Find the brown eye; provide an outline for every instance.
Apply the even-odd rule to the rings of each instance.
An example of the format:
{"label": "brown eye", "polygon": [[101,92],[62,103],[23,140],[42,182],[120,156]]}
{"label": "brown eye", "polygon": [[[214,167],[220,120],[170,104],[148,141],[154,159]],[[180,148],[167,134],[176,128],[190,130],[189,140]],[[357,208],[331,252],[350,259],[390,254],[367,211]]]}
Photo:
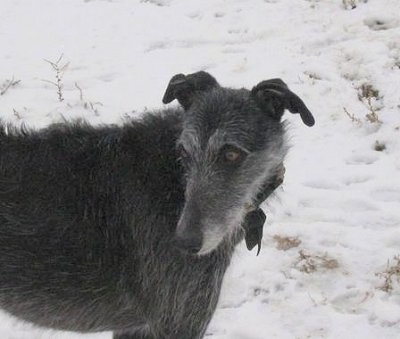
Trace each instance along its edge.
{"label": "brown eye", "polygon": [[234,162],[238,160],[239,159],[241,155],[239,151],[233,150],[229,150],[224,153],[225,160],[230,162]]}
{"label": "brown eye", "polygon": [[221,159],[222,157],[224,163],[226,164],[239,165],[245,158],[247,154],[245,151],[235,146],[231,145],[226,145],[222,148],[221,153]]}

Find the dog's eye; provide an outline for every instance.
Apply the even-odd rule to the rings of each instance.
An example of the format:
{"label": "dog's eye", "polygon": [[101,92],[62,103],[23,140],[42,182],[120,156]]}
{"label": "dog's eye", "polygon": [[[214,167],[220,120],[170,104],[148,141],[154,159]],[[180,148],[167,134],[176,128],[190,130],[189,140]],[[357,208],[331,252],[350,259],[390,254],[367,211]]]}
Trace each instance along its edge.
{"label": "dog's eye", "polygon": [[242,162],[245,158],[247,154],[246,152],[239,148],[235,146],[231,145],[225,145],[222,150],[221,156],[226,164],[238,164]]}
{"label": "dog's eye", "polygon": [[237,161],[240,157],[241,156],[240,152],[239,152],[235,150],[230,150],[224,153],[225,160],[229,162],[233,162]]}

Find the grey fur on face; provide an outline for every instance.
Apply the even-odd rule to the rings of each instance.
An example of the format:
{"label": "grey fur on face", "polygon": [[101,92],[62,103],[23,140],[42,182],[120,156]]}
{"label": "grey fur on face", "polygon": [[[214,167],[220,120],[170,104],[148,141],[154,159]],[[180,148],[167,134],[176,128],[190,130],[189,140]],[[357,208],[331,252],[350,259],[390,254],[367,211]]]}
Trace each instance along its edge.
{"label": "grey fur on face", "polygon": [[[228,238],[240,228],[246,213],[245,207],[253,201],[263,183],[267,182],[274,177],[285,156],[287,149],[284,132],[284,127],[279,120],[264,111],[254,95],[246,89],[233,90],[215,85],[207,91],[193,94],[193,103],[187,104],[183,125],[183,130],[177,144],[182,155],[181,160],[186,168],[186,187],[185,194],[186,202],[177,229],[177,236],[186,239],[194,236],[201,240],[197,241],[193,251],[201,255],[211,252],[221,243],[224,238]],[[225,158],[231,154],[238,154],[239,159],[231,162]]]}
{"label": "grey fur on face", "polygon": [[[300,113],[302,119],[308,126],[313,124],[313,117],[301,100],[280,80],[274,79],[261,82],[250,91],[222,88],[209,73],[199,72],[187,75],[179,74],[170,79],[163,101],[167,103],[177,98],[182,107],[147,113],[140,119],[127,122],[122,126],[107,125],[95,127],[83,122],[57,124],[38,131],[19,130],[0,123],[0,307],[16,317],[43,327],[81,332],[114,331],[114,339],[199,339],[203,337],[217,304],[223,278],[235,247],[245,236],[241,226],[246,210],[244,206],[252,202],[256,207],[277,187],[274,173],[280,168],[286,151],[284,127],[280,121],[284,110]],[[261,240],[258,227],[247,244],[249,248]],[[245,220],[266,220],[261,212]]]}

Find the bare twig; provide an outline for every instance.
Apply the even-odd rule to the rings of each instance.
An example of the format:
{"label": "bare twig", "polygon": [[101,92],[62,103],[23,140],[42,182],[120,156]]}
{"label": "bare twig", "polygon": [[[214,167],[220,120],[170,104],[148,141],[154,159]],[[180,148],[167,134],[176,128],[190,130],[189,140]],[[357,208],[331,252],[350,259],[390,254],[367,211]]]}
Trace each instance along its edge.
{"label": "bare twig", "polygon": [[345,9],[353,9],[357,8],[357,3],[366,3],[369,1],[367,0],[342,0],[343,5]]}
{"label": "bare twig", "polygon": [[367,104],[370,111],[366,116],[367,120],[371,123],[381,123],[381,121],[379,119],[379,117],[375,109],[373,108],[371,100],[371,97],[368,97],[367,100]]}
{"label": "bare twig", "polygon": [[346,114],[351,120],[354,124],[361,125],[362,123],[362,122],[359,118],[355,117],[355,115],[350,113],[344,106],[343,109]]}
{"label": "bare twig", "polygon": [[273,239],[276,243],[276,249],[286,251],[292,248],[298,247],[301,243],[301,241],[298,237],[294,237],[284,236],[275,235],[273,238]]}
{"label": "bare twig", "polygon": [[7,80],[2,84],[0,94],[1,96],[5,94],[11,87],[15,87],[17,85],[22,81],[20,80],[15,80],[13,75],[12,80]]}
{"label": "bare twig", "polygon": [[342,0],[342,2],[344,6],[345,9],[347,9],[350,5],[351,9],[355,9],[357,7],[356,5],[356,1],[354,0]]}
{"label": "bare twig", "polygon": [[300,271],[306,273],[312,273],[322,268],[323,269],[333,270],[339,267],[339,264],[337,260],[329,257],[327,254],[322,255],[318,255],[304,252],[304,250],[299,250],[299,256],[296,263],[294,267]]}
{"label": "bare twig", "polygon": [[373,85],[366,83],[365,83],[357,90],[359,90],[358,97],[360,101],[364,103],[368,107],[369,111],[370,112],[366,114],[366,119],[371,123],[381,123],[378,116],[377,109],[374,108],[372,100],[375,99],[376,101],[380,99],[379,91],[373,87]]}
{"label": "bare twig", "polygon": [[85,100],[84,97],[82,88],[79,86],[77,82],[75,82],[75,87],[79,90],[80,96],[80,100],[84,109],[92,111],[97,117],[99,115],[98,108],[95,106],[102,106],[104,105],[100,102],[94,102]]}
{"label": "bare twig", "polygon": [[22,116],[20,112],[19,112],[15,109],[13,109],[13,114],[16,118],[17,120],[21,120],[22,118]]}
{"label": "bare twig", "polygon": [[46,59],[44,59],[44,61],[50,64],[54,71],[55,71],[56,75],[55,74],[56,81],[44,80],[43,81],[47,82],[57,87],[57,91],[58,99],[61,103],[64,99],[63,94],[63,81],[62,83],[64,73],[69,65],[69,62],[66,62],[66,63],[62,65],[60,64],[62,60],[63,56],[63,54],[62,53],[56,62],[53,62]]}
{"label": "bare twig", "polygon": [[377,276],[384,279],[384,282],[382,286],[378,287],[380,289],[386,292],[391,292],[394,288],[393,286],[396,280],[399,285],[400,283],[400,255],[398,255],[393,258],[394,262],[390,266],[390,263],[388,259],[386,270],[382,272],[376,273],[376,277]]}
{"label": "bare twig", "polygon": [[75,82],[75,87],[79,90],[80,94],[80,100],[83,101],[83,91],[80,86],[79,86],[77,82]]}

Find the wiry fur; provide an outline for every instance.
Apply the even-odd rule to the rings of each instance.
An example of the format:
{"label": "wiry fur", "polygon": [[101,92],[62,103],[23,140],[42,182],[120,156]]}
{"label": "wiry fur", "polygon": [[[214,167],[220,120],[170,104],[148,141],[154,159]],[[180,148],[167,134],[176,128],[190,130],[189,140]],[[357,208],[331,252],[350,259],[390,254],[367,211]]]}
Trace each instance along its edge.
{"label": "wiry fur", "polygon": [[[254,196],[261,185],[282,161],[285,153],[284,130],[279,120],[270,119],[249,96],[249,91],[207,87],[186,110],[172,109],[147,114],[142,119],[115,126],[93,127],[85,123],[68,123],[56,125],[37,131],[16,131],[3,126],[0,130],[0,307],[18,317],[41,326],[81,332],[114,331],[114,339],[202,338],[217,304],[222,280],[235,246],[244,237],[240,225],[244,216],[243,204]],[[174,246],[178,222],[185,213],[191,213],[190,206],[194,201],[204,223],[200,233],[205,236],[204,255],[190,255]],[[213,156],[227,140],[251,152],[242,168],[226,177],[215,165]],[[183,144],[193,152],[194,163],[184,172],[177,156],[176,144]]]}
{"label": "wiry fur", "polygon": [[[193,225],[195,220],[203,234],[203,244],[199,254],[205,254],[215,249],[225,236],[229,236],[237,230],[240,226],[246,212],[245,206],[254,199],[263,183],[271,179],[276,173],[278,167],[282,164],[287,148],[285,144],[284,128],[281,122],[269,117],[249,96],[249,90],[235,90],[217,87],[212,90],[198,95],[190,109],[185,112],[185,118],[183,124],[183,131],[178,141],[178,145],[182,146],[191,157],[191,161],[186,174],[186,204],[181,217],[181,221],[186,218],[185,224]],[[231,168],[220,163],[221,151],[225,145],[232,145],[248,153],[244,162],[237,168]],[[196,206],[197,213],[193,213],[193,206]]]}

